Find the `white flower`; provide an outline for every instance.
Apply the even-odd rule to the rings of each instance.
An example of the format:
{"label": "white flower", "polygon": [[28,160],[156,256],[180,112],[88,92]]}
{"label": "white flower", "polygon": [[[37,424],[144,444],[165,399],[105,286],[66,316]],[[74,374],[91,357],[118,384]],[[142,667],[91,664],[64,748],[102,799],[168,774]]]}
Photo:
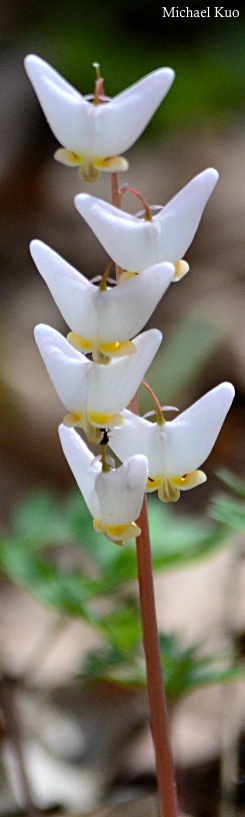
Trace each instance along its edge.
{"label": "white flower", "polygon": [[104,533],[111,540],[121,544],[126,540],[139,535],[141,531],[135,523],[140,514],[148,472],[147,459],[141,455],[132,457],[117,469],[113,469],[108,472],[103,472],[101,463],[89,450],[84,442],[74,430],[60,424],[59,431],[60,439],[64,453],[93,518],[95,530]]}
{"label": "white flower", "polygon": [[151,221],[138,218],[114,207],[108,203],[86,194],[80,194],[75,197],[75,203],[78,210],[89,225],[109,255],[117,265],[127,271],[140,272],[150,266],[166,261],[176,265],[176,281],[188,271],[189,267],[182,259],[191,243],[198,227],[204,208],[211,194],[218,179],[218,172],[210,167],[192,179]]}
{"label": "white flower", "polygon": [[128,163],[124,158],[118,155],[129,149],[138,138],[146,126],[170,88],[174,78],[174,72],[168,68],[157,69],[107,103],[95,104],[88,101],[66,81],[45,61],[34,55],[29,55],[25,60],[25,68],[34,88],[49,124],[57,140],[63,145],[63,149],[57,151],[56,158],[65,164],[80,166],[82,174],[86,180],[91,181],[99,177],[101,171],[117,172],[128,169]]}
{"label": "white flower", "polygon": [[91,440],[100,438],[101,434],[96,432],[93,438],[93,429],[109,428],[123,423],[120,413],[129,403],[136,392],[145,373],[150,365],[162,339],[161,333],[156,329],[152,329],[134,338],[136,350],[134,355],[111,360],[107,366],[97,364],[90,361],[82,354],[72,347],[69,343],[60,333],[48,326],[41,324],[35,328],[35,338],[40,352],[54,386],[61,400],[70,413],[65,419],[67,424],[82,426]]}
{"label": "white flower", "polygon": [[147,485],[147,492],[158,490],[158,494],[161,500],[165,502],[175,501],[179,498],[181,490],[187,490],[207,480],[203,471],[197,470],[210,454],[230,406],[234,397],[234,387],[229,383],[224,382],[209,392],[172,421],[167,421],[162,425],[150,422],[127,411],[123,412],[125,423],[122,429],[118,430],[114,429],[110,434],[110,447],[123,462],[130,455],[141,453],[148,458],[149,474]]}
{"label": "white flower", "polygon": [[128,340],[138,334],[147,322],[150,316],[172,280],[174,273],[174,267],[169,264],[161,264],[144,271],[141,276],[136,276],[104,291],[88,280],[51,249],[40,241],[36,240],[31,242],[30,249],[33,258],[67,324],[73,331],[67,336],[70,343],[84,353],[93,351],[93,359],[98,362],[102,356],[108,357],[121,356],[135,351],[135,345]]}

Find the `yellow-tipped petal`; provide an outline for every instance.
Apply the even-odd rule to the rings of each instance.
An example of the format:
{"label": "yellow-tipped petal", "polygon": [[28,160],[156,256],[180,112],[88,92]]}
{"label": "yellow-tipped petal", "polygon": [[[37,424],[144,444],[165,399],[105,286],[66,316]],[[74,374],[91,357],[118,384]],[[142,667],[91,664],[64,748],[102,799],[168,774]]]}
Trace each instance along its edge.
{"label": "yellow-tipped petal", "polygon": [[206,474],[200,470],[196,470],[184,476],[171,478],[171,485],[175,486],[184,491],[189,490],[199,485],[204,483],[207,479]]}
{"label": "yellow-tipped petal", "polygon": [[66,166],[78,166],[82,164],[84,160],[84,156],[83,156],[76,154],[69,150],[65,148],[58,148],[54,154],[54,158],[59,162]]}
{"label": "yellow-tipped petal", "polygon": [[117,156],[110,158],[94,158],[94,165],[104,172],[112,172],[110,173],[119,172],[123,172],[128,170],[129,164],[125,158],[121,156]]}
{"label": "yellow-tipped petal", "polygon": [[93,339],[87,339],[82,337],[74,332],[69,332],[67,336],[67,339],[70,344],[76,349],[84,353],[88,353],[92,351],[94,344],[92,340]]}
{"label": "yellow-tipped petal", "polygon": [[135,344],[131,341],[124,341],[120,343],[119,342],[109,343],[99,343],[99,348],[103,355],[110,357],[120,357],[128,355],[135,353],[136,349]]}
{"label": "yellow-tipped petal", "polygon": [[154,477],[148,477],[146,486],[146,490],[148,493],[159,489],[163,482],[163,478],[162,475],[160,475],[153,478]]}
{"label": "yellow-tipped petal", "polygon": [[111,428],[125,425],[123,417],[119,414],[106,414],[97,412],[93,412],[88,410],[87,414],[89,423],[99,428]]}
{"label": "yellow-tipped petal", "polygon": [[141,534],[141,530],[135,522],[127,524],[123,524],[115,526],[111,526],[107,525],[100,520],[93,519],[93,525],[96,532],[105,534],[109,540],[119,545],[123,545],[126,540],[133,538],[135,538]]}
{"label": "yellow-tipped petal", "polygon": [[119,283],[121,283],[126,280],[132,278],[136,276],[138,274],[135,272],[127,271],[123,271],[120,276],[119,281]]}
{"label": "yellow-tipped petal", "polygon": [[82,423],[82,414],[81,414],[70,413],[66,414],[63,420],[63,424],[68,427],[72,427],[83,424]]}
{"label": "yellow-tipped petal", "polygon": [[186,275],[190,268],[188,263],[187,262],[183,260],[179,260],[175,265],[175,274],[173,278],[173,282],[179,281],[180,280]]}

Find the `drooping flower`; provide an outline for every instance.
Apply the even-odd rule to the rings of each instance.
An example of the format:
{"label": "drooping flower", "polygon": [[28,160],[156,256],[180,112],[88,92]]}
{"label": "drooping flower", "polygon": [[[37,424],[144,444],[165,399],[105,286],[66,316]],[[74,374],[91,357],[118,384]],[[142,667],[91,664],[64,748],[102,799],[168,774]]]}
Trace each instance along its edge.
{"label": "drooping flower", "polygon": [[170,88],[174,78],[174,72],[169,68],[158,69],[109,101],[98,104],[99,99],[95,99],[92,103],[78,92],[45,61],[34,55],[28,55],[25,60],[25,67],[53,133],[63,147],[56,152],[55,157],[64,164],[79,166],[82,175],[88,181],[93,181],[100,176],[101,171],[114,172],[127,170],[128,163],[120,154],[128,150],[141,134]]}
{"label": "drooping flower", "polygon": [[40,324],[35,329],[35,338],[40,352],[52,382],[61,400],[69,412],[64,421],[70,425],[82,426],[90,440],[97,440],[101,438],[101,429],[124,424],[120,413],[129,403],[136,392],[145,373],[152,361],[161,342],[162,334],[156,329],[151,329],[134,338],[135,351],[134,355],[111,360],[106,366],[92,362],[71,346],[67,340],[57,331],[46,325]]}
{"label": "drooping flower", "polygon": [[87,505],[93,517],[94,530],[105,534],[112,541],[121,544],[128,539],[140,535],[140,529],[135,523],[139,516],[143,500],[148,470],[148,466],[146,457],[139,455],[131,457],[119,469],[112,469],[107,472],[103,472],[101,463],[89,450],[84,442],[74,430],[60,424],[59,431],[60,439],[64,453]]}
{"label": "drooping flower", "polygon": [[34,239],[30,246],[32,256],[40,273],[46,282],[55,301],[66,322],[72,331],[68,336],[68,340],[79,350],[85,353],[92,352],[94,360],[99,362],[102,357],[110,358],[114,356],[118,357],[135,351],[135,346],[129,339],[138,334],[147,322],[158,302],[166,290],[174,275],[174,267],[169,264],[161,264],[144,271],[141,276],[136,276],[113,287],[104,290],[89,281],[55,252],[40,241]]}
{"label": "drooping flower", "polygon": [[80,194],[75,197],[75,203],[78,210],[89,225],[109,255],[119,267],[132,272],[140,272],[148,267],[163,262],[169,262],[174,264],[176,268],[175,280],[179,280],[189,269],[188,264],[182,260],[193,239],[197,229],[205,206],[218,180],[218,172],[210,167],[195,177],[150,220],[145,220],[118,209],[108,203],[87,194]]}
{"label": "drooping flower", "polygon": [[158,490],[159,498],[165,502],[178,501],[181,491],[187,490],[206,481],[206,475],[198,469],[209,456],[234,397],[234,388],[231,383],[224,382],[206,394],[189,408],[171,421],[153,423],[126,410],[122,413],[126,424],[119,430],[115,429],[110,433],[110,446],[122,462],[130,455],[141,453],[148,458],[149,474],[147,484],[147,492]]}

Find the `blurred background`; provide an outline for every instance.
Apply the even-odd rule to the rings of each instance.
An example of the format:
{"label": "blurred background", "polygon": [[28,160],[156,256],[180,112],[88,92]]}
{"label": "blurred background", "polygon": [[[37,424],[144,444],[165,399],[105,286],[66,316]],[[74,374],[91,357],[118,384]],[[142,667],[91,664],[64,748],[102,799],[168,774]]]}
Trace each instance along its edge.
{"label": "blurred background", "polygon": [[[56,490],[61,497],[73,487],[73,480],[60,450],[56,431],[64,412],[48,379],[33,340],[33,328],[37,322],[46,322],[64,332],[66,328],[29,255],[29,242],[35,237],[43,240],[89,277],[103,273],[107,257],[73,206],[74,195],[82,190],[110,200],[110,182],[107,177],[92,186],[81,182],[76,171],[65,168],[52,161],[56,145],[23,69],[23,57],[32,51],[49,62],[84,94],[93,92],[94,78],[93,62],[99,60],[107,94],[111,97],[159,66],[172,66],[177,77],[169,94],[136,146],[128,153],[130,168],[121,180],[140,190],[151,203],[164,205],[189,180],[208,166],[217,167],[221,178],[209,202],[193,245],[186,255],[192,269],[179,285],[171,287],[150,323],[164,331],[165,340],[148,378],[163,404],[171,403],[182,409],[222,380],[231,380],[236,388],[236,400],[207,465],[208,484],[182,498],[181,513],[204,514],[219,483],[214,473],[221,464],[238,475],[244,476],[245,325],[244,320],[244,169],[244,60],[244,10],[239,5],[239,18],[214,19],[212,5],[209,19],[163,18],[161,4],[131,0],[112,4],[110,0],[82,0],[58,1],[2,0],[0,7],[0,360],[0,480],[0,525],[3,532],[10,530],[15,506],[36,490]],[[226,596],[230,565],[230,550],[214,556],[210,564],[186,569],[184,574],[171,572],[156,581],[160,625],[171,630],[181,628],[184,640],[211,638],[216,649],[226,614]],[[4,672],[20,676],[44,634],[49,630],[50,614],[23,589],[14,591],[3,576],[0,606],[2,621],[2,663]],[[181,713],[174,734],[176,758],[181,764],[208,757],[217,750],[220,732],[220,691],[211,692],[202,705],[202,724],[208,720],[207,732],[200,737],[200,701],[195,699]],[[51,652],[40,677],[43,684],[60,683],[70,679],[81,659],[81,641],[85,650],[94,642],[90,632],[76,619]],[[153,773],[154,765],[149,736],[141,746],[140,762],[132,767]],[[235,626],[241,633],[244,626],[244,612],[239,601]],[[124,196],[124,206],[135,213],[139,207],[131,196]],[[46,808],[60,800],[52,791],[42,801]],[[140,396],[143,412],[152,408],[144,395]],[[95,803],[88,795],[84,810]]]}

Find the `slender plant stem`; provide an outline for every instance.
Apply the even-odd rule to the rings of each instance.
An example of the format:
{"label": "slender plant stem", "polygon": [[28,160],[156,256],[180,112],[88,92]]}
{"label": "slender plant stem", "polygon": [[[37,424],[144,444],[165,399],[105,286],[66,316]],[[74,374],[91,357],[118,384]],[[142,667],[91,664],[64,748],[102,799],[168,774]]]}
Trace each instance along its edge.
{"label": "slender plant stem", "polygon": [[[178,808],[175,777],[170,743],[167,707],[162,668],[156,613],[150,538],[148,518],[147,501],[145,496],[140,516],[137,522],[142,532],[137,538],[136,543],[141,614],[147,675],[147,684],[151,722],[156,761],[156,767],[161,817],[178,817]],[[121,197],[116,174],[112,174],[112,198],[114,206],[120,207]],[[129,409],[139,415],[138,397],[136,394],[130,404]]]}
{"label": "slender plant stem", "polygon": [[[113,205],[119,209],[120,209],[121,205],[121,192],[119,187],[117,175],[116,173],[112,173],[111,176],[112,197],[112,201]],[[116,266],[116,280],[119,281],[120,277],[121,274],[123,270],[117,265]]]}
{"label": "slender plant stem", "polygon": [[178,817],[178,808],[176,787],[169,733],[167,706],[163,678],[155,605],[152,563],[147,506],[147,501],[145,496],[140,516],[137,523],[142,530],[136,541],[141,612],[147,673],[147,682],[152,731],[155,750],[156,765],[161,817]]}
{"label": "slender plant stem", "polygon": [[121,203],[121,192],[118,184],[117,173],[112,173],[111,175],[112,195],[112,202],[114,206],[120,209]]}

